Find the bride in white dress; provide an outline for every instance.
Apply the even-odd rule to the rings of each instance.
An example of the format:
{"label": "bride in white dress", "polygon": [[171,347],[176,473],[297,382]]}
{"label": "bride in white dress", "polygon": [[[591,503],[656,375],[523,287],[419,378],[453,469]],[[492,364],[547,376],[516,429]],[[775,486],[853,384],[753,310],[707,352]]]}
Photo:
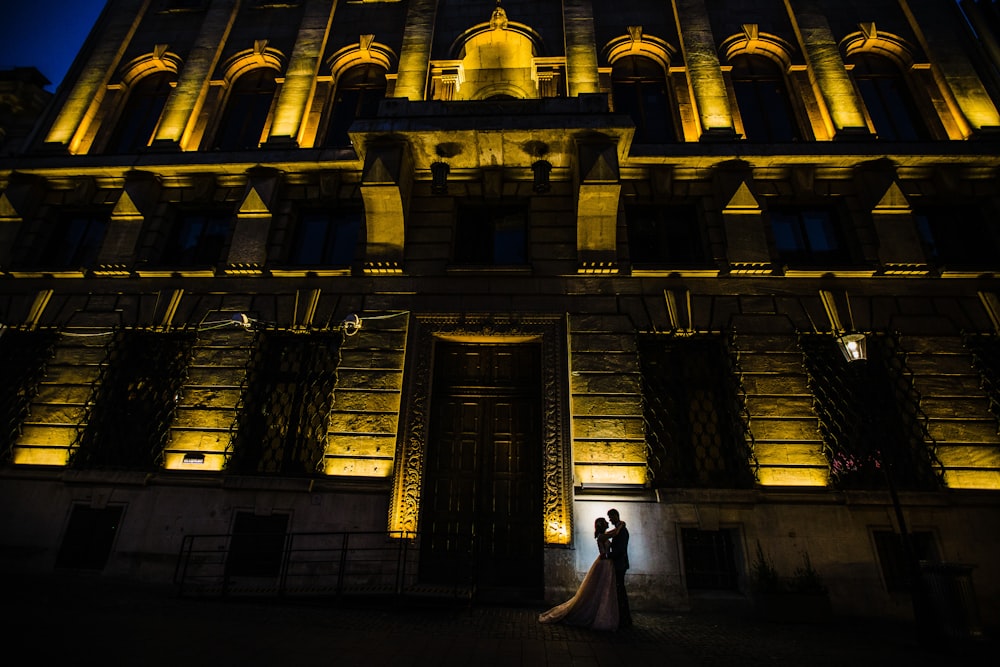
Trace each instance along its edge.
{"label": "bride in white dress", "polygon": [[599,554],[587,573],[574,596],[565,602],[550,609],[539,616],[540,623],[551,623],[562,622],[570,625],[586,627],[597,630],[617,630],[619,621],[614,565],[609,556],[610,539],[625,525],[623,521],[614,530],[608,531],[609,524],[605,518],[599,517],[595,522],[595,533]]}

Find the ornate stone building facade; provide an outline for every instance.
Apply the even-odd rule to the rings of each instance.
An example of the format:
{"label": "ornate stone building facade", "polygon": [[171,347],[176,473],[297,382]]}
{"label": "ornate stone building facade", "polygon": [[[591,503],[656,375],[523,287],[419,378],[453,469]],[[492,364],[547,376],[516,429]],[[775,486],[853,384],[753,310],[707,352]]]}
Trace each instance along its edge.
{"label": "ornate stone building facade", "polygon": [[1000,622],[1000,434],[1000,142],[996,3],[921,0],[560,0],[112,0],[22,153],[0,159],[0,492],[7,571],[70,568],[226,592],[461,591],[479,596],[558,601],[575,587],[595,555],[590,525],[615,506],[632,530],[631,589],[635,608],[675,609],[748,600],[759,563],[770,561],[784,577],[810,563],[823,580],[836,613],[905,616],[918,559],[931,580],[952,564],[946,586],[963,586],[988,623]]}

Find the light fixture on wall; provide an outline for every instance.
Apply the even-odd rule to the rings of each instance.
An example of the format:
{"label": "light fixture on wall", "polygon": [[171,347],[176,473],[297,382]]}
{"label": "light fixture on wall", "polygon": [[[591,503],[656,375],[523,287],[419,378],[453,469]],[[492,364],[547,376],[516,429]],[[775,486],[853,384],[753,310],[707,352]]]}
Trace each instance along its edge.
{"label": "light fixture on wall", "polygon": [[533,190],[537,193],[543,193],[547,192],[551,189],[550,178],[550,174],[552,167],[551,163],[545,160],[539,160],[530,165],[533,172]]}
{"label": "light fixture on wall", "polygon": [[183,455],[182,463],[186,464],[190,464],[201,465],[205,463],[205,455],[202,453],[194,452],[190,452]]}
{"label": "light fixture on wall", "polygon": [[449,164],[439,161],[430,164],[432,175],[432,183],[431,190],[433,194],[447,194],[448,190],[447,178],[450,171]]}
{"label": "light fixture on wall", "polygon": [[866,336],[861,333],[843,333],[836,337],[838,345],[847,362],[865,361],[867,358],[867,345]]}

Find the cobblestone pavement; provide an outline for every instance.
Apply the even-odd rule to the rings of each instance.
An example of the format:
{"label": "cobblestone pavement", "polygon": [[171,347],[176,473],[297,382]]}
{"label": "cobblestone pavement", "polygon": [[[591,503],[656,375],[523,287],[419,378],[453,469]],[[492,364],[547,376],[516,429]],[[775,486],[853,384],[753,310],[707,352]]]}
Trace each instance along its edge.
{"label": "cobblestone pavement", "polygon": [[382,665],[454,667],[527,666],[643,666],[836,667],[953,666],[996,664],[998,643],[992,633],[984,640],[935,652],[919,647],[911,624],[841,618],[822,625],[766,623],[744,615],[685,613],[634,613],[635,628],[612,633],[537,623],[538,608],[332,600],[320,601],[205,600],[176,597],[170,590],[112,586],[98,579],[65,581],[20,579],[7,589],[4,631],[8,656],[22,656],[6,664],[52,665],[67,661],[83,665],[160,666]]}

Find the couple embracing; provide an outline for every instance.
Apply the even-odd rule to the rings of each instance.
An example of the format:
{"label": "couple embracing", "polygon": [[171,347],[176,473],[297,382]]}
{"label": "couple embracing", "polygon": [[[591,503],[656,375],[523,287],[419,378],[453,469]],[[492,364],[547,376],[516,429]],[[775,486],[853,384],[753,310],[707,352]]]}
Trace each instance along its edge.
{"label": "couple embracing", "polygon": [[628,551],[629,532],[617,509],[610,509],[607,514],[608,520],[601,516],[595,520],[595,537],[599,553],[574,596],[567,601],[539,615],[540,623],[553,623],[558,622],[600,630],[613,630],[630,627],[632,623],[624,581],[626,572],[629,568]]}

